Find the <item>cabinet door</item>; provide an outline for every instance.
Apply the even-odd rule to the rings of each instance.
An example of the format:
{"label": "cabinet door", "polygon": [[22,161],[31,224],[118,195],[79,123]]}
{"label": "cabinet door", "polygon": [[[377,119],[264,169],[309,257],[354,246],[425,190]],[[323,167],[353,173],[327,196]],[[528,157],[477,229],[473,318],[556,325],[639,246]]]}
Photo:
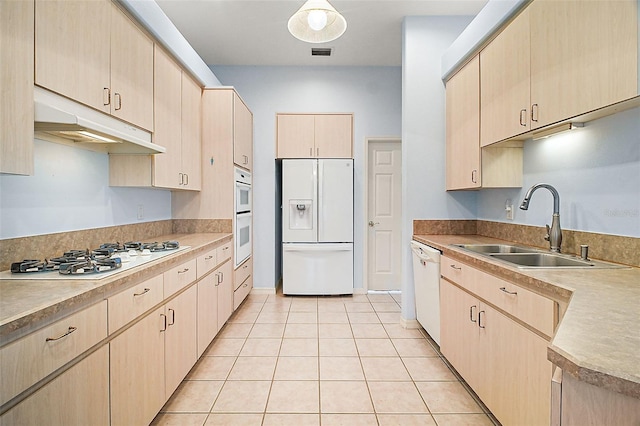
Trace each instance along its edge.
{"label": "cabinet door", "polygon": [[153,156],[153,186],[167,188],[180,188],[180,173],[182,165],[181,148],[181,70],[175,62],[159,47],[155,46],[154,69],[154,123],[153,142],[168,149],[165,153]]}
{"label": "cabinet door", "polygon": [[228,261],[219,268],[217,274],[219,274],[218,297],[218,328],[222,328],[233,312],[233,302],[234,292],[233,277],[232,262]]}
{"label": "cabinet door", "polygon": [[110,41],[112,5],[110,0],[87,1],[79,0],[37,0],[35,14],[35,83],[97,109],[110,112],[108,91],[111,86],[110,77]]}
{"label": "cabinet door", "polygon": [[163,405],[165,401],[164,366],[165,365],[164,332],[165,323],[164,307],[160,307],[110,342],[110,381],[111,403],[111,424],[115,426],[120,425],[149,424]]}
{"label": "cabinet door", "polygon": [[7,425],[49,425],[53,426],[84,425],[109,426],[109,354],[106,345],[58,377],[21,403],[4,414],[0,418],[0,424]]}
{"label": "cabinet door", "polygon": [[182,72],[181,115],[181,158],[182,160],[181,171],[185,175],[182,181],[181,189],[197,190],[201,190],[201,89],[199,85],[184,72]]}
{"label": "cabinet door", "polygon": [[0,1],[0,61],[2,65],[0,69],[0,85],[2,89],[3,103],[0,119],[0,173],[7,173],[27,175],[33,174],[33,149],[34,127],[33,85],[34,59],[33,53],[34,45],[34,1]]}
{"label": "cabinet door", "polygon": [[277,158],[310,158],[315,157],[314,147],[314,115],[295,115],[279,114],[277,117]]}
{"label": "cabinet door", "polygon": [[481,101],[480,110],[481,118],[480,135],[481,147],[516,135],[529,130],[530,116],[530,44],[529,13],[527,8],[512,22],[487,46],[480,52],[480,73]]}
{"label": "cabinet door", "polygon": [[252,165],[253,135],[253,118],[251,112],[240,98],[234,92],[234,100],[233,104],[234,112],[234,163],[251,171]]}
{"label": "cabinet door", "polygon": [[353,158],[352,143],[352,115],[341,114],[337,115],[327,114],[325,115],[315,115],[315,128],[314,132],[315,142],[315,151],[314,155],[319,158]]}
{"label": "cabinet door", "polygon": [[[142,32],[117,6],[111,5],[111,12],[111,99],[111,114],[149,131],[153,131],[153,82],[154,50],[153,41]],[[82,33],[78,37],[86,37],[87,34]],[[90,33],[94,32],[96,28],[91,28]]]}
{"label": "cabinet door", "polygon": [[193,286],[166,304],[167,328],[165,335],[165,399],[169,398],[195,363],[197,359],[197,341],[196,334],[197,320],[196,316],[197,302],[197,287]]}
{"label": "cabinet door", "polygon": [[481,184],[480,165],[480,148],[479,141],[480,133],[479,110],[480,106],[479,85],[479,59],[477,55],[446,83],[446,190],[479,188]]}
{"label": "cabinet door", "polygon": [[204,352],[219,330],[218,323],[218,299],[217,295],[218,291],[218,273],[212,273],[198,282],[197,287],[197,356],[200,357]]}
{"label": "cabinet door", "polygon": [[531,101],[533,105],[533,129],[636,96],[638,92],[637,82],[638,40],[638,4],[636,0],[607,1],[576,1],[536,0],[529,8],[531,12]]}

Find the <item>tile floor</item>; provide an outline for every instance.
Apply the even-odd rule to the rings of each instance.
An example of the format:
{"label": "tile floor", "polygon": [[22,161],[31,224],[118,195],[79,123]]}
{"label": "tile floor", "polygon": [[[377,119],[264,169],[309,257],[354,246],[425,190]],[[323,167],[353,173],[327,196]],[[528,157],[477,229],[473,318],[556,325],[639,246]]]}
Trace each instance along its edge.
{"label": "tile floor", "polygon": [[493,426],[492,419],[444,362],[433,343],[421,329],[404,329],[400,324],[400,294],[387,293],[338,297],[285,297],[281,295],[250,295],[230,319],[154,421],[153,425],[323,425],[480,425]]}

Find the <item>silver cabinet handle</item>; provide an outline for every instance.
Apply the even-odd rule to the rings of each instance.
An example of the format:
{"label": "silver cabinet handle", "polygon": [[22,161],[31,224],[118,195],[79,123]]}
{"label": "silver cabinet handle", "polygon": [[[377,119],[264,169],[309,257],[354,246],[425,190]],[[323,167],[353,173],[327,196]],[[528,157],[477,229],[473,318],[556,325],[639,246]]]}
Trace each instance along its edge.
{"label": "silver cabinet handle", "polygon": [[456,264],[451,264],[450,267],[456,270],[461,270],[462,268],[455,265]]}
{"label": "silver cabinet handle", "polygon": [[205,258],[204,260],[206,261],[207,260],[210,260],[214,257],[211,255],[206,257]]}
{"label": "silver cabinet handle", "polygon": [[150,288],[144,288],[144,290],[140,293],[134,293],[133,296],[135,297],[143,295],[149,292],[150,290]]}
{"label": "silver cabinet handle", "polygon": [[472,170],[471,179],[472,183],[477,183],[477,169],[473,169],[475,170]]}
{"label": "silver cabinet handle", "polygon": [[186,268],[182,270],[177,272],[179,274],[185,273],[189,271],[189,268]]}
{"label": "silver cabinet handle", "polygon": [[513,292],[506,289],[506,287],[500,287],[502,288],[498,288],[505,293],[509,294],[510,295],[517,295],[517,292]]}
{"label": "silver cabinet handle", "polygon": [[103,105],[109,105],[111,102],[111,95],[110,88],[106,87],[104,87],[103,90]]}
{"label": "silver cabinet handle", "polygon": [[179,173],[179,183],[177,184],[182,185],[183,185],[184,177],[183,178],[183,173]]}
{"label": "silver cabinet handle", "polygon": [[121,94],[116,92],[114,95],[115,106],[115,110],[121,110],[122,106],[122,98]]}
{"label": "silver cabinet handle", "polygon": [[170,308],[168,310],[171,314],[171,322],[167,324],[170,326],[171,326],[175,324],[175,310]]}
{"label": "silver cabinet handle", "polygon": [[474,319],[474,315],[473,310],[477,307],[476,305],[472,305],[469,310],[470,314],[470,321],[476,323],[474,322],[478,322]]}
{"label": "silver cabinet handle", "polygon": [[316,150],[316,156],[319,157],[320,156],[319,151],[319,147],[317,147]]}
{"label": "silver cabinet handle", "polygon": [[167,316],[164,314],[160,314],[163,320],[163,328],[159,331],[163,332],[167,330]]}
{"label": "silver cabinet handle", "polygon": [[47,342],[52,341],[56,341],[61,339],[69,335],[78,329],[76,328],[78,327],[70,326],[69,326],[68,330],[60,336],[51,338],[51,337],[46,338],[46,340]]}
{"label": "silver cabinet handle", "polygon": [[482,320],[482,315],[483,313],[487,314],[486,313],[483,309],[482,311],[479,311],[478,316],[478,326],[481,328],[486,328],[482,323],[481,318]]}
{"label": "silver cabinet handle", "polygon": [[520,112],[520,125],[526,127],[526,120],[527,110],[525,109],[521,109]]}
{"label": "silver cabinet handle", "polygon": [[538,109],[539,107],[537,103],[533,103],[531,107],[531,121],[534,122],[538,122],[539,118]]}

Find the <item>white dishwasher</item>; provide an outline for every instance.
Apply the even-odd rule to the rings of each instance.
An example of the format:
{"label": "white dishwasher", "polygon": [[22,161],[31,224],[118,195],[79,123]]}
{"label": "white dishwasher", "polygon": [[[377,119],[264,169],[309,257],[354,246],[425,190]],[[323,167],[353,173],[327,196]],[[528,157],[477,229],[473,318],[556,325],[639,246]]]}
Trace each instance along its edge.
{"label": "white dishwasher", "polygon": [[413,256],[414,285],[415,289],[416,313],[417,320],[437,344],[440,345],[440,304],[439,293],[440,271],[440,260],[441,252],[438,250],[416,241],[410,243]]}

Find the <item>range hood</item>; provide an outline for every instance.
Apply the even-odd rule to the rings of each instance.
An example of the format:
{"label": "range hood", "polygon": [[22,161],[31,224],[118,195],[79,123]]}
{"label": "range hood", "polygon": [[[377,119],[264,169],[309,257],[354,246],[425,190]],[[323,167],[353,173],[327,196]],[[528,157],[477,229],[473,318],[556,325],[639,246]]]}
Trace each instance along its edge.
{"label": "range hood", "polygon": [[34,89],[35,115],[35,137],[55,142],[73,143],[73,145],[92,150],[117,154],[151,154],[164,153],[166,148],[152,143],[150,133],[118,119],[37,86]]}

